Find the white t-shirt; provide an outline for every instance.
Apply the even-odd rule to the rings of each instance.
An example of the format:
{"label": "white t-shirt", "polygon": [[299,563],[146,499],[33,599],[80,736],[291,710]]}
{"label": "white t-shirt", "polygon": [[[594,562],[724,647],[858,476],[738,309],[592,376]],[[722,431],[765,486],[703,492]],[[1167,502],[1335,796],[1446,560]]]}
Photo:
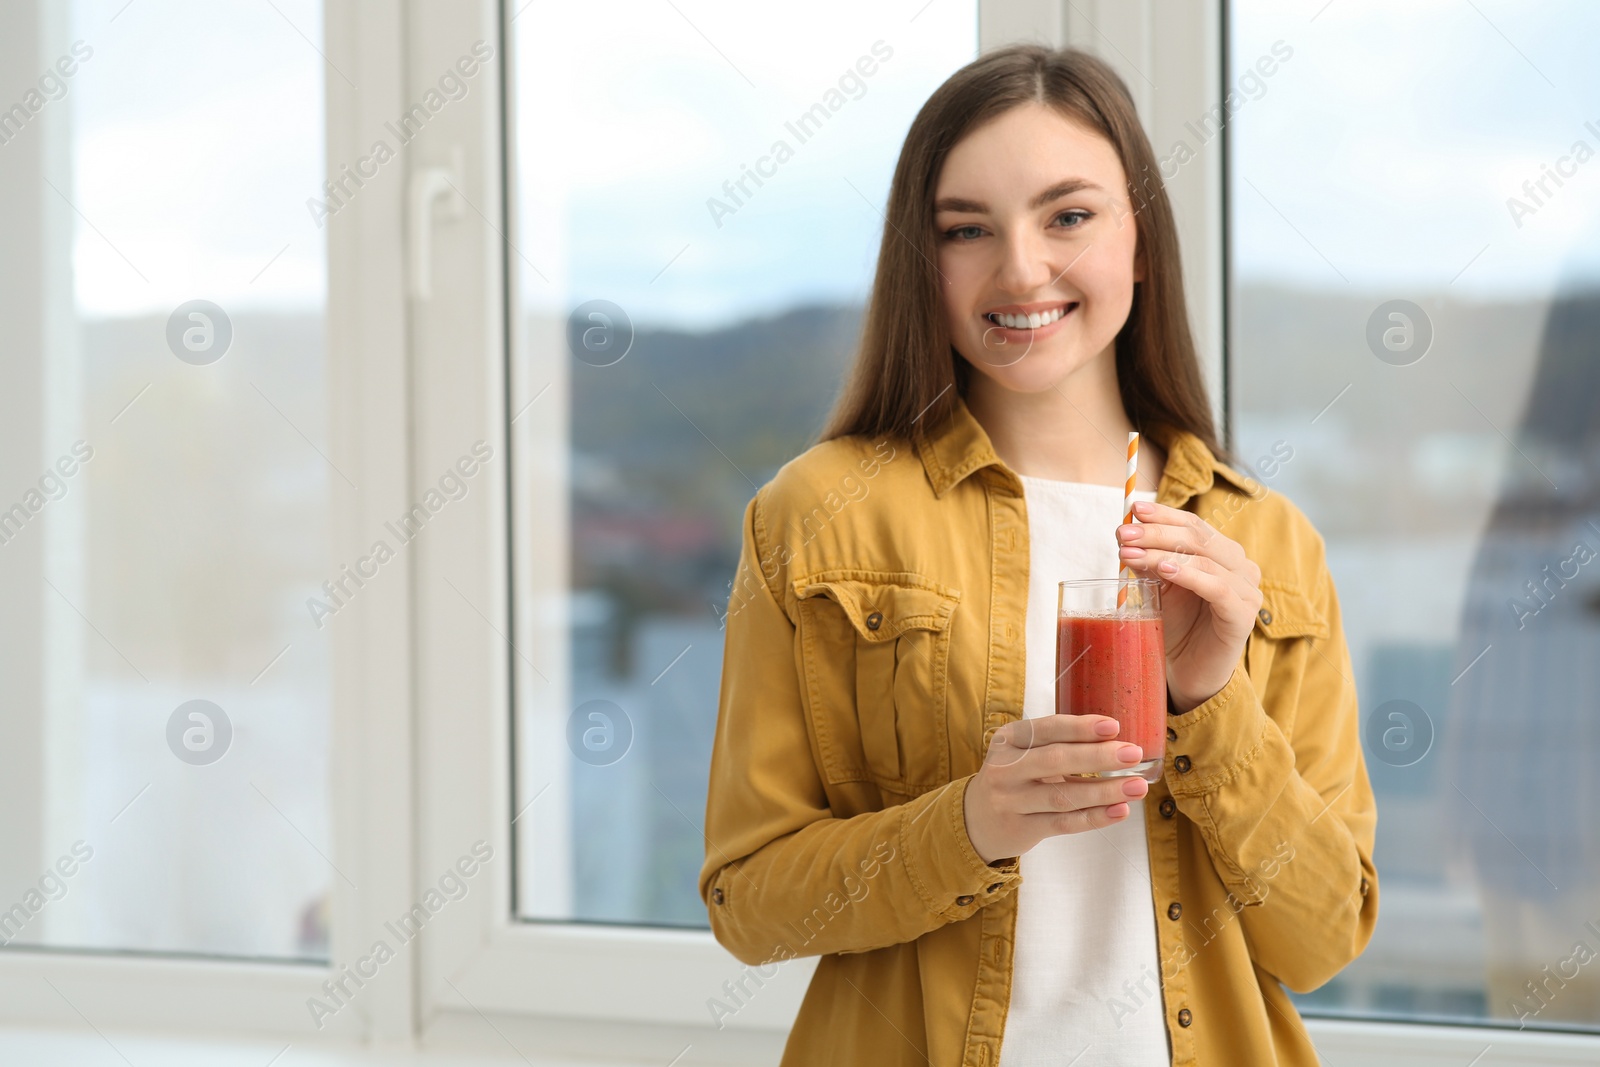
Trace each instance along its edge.
{"label": "white t-shirt", "polygon": [[[1168,1067],[1170,1058],[1161,989],[1155,913],[1144,828],[1144,801],[1130,801],[1130,816],[1104,829],[1046,838],[1022,857],[1011,994],[999,1067],[1078,1064],[1100,1067]],[[1115,531],[1123,516],[1122,488],[1022,476],[1029,524],[1030,570],[1026,634],[1024,716],[1031,718],[1053,714],[1058,581],[1116,576],[1119,569]],[[1153,492],[1139,491],[1134,499],[1154,500]]]}

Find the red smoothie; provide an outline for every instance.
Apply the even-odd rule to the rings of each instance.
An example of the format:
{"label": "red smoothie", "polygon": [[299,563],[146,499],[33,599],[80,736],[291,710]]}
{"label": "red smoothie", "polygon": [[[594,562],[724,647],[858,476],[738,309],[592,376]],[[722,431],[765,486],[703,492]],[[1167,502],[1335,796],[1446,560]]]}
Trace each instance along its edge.
{"label": "red smoothie", "polygon": [[1111,716],[1122,725],[1116,740],[1137,744],[1143,748],[1142,776],[1159,775],[1166,735],[1165,657],[1161,617],[1105,615],[1059,617],[1058,631],[1056,697],[1059,714],[1101,714]]}

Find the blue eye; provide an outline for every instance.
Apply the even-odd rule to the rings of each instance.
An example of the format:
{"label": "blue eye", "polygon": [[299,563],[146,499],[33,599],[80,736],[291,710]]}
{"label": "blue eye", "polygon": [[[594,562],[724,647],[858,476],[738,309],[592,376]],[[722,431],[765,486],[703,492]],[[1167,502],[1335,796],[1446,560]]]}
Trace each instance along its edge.
{"label": "blue eye", "polygon": [[[1072,209],[1061,213],[1056,217],[1058,222],[1063,218],[1072,217],[1078,219],[1080,223],[1085,222],[1092,216],[1092,213],[1081,209]],[[1077,225],[1072,226],[1067,226],[1062,228],[1081,228]]]}
{"label": "blue eye", "polygon": [[[974,239],[978,235],[982,233],[981,227],[971,224],[955,227],[945,232],[944,236],[947,240],[958,241]],[[975,231],[972,237],[961,237],[962,233]]]}

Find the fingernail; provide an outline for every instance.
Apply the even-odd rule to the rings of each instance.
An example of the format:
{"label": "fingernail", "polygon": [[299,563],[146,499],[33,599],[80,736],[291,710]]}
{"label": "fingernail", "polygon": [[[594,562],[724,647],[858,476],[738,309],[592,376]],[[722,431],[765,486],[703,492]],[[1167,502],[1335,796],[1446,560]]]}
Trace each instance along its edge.
{"label": "fingernail", "polygon": [[1111,805],[1107,808],[1108,816],[1114,819],[1121,818],[1127,816],[1130,810],[1128,803],[1119,803]]}
{"label": "fingernail", "polygon": [[1146,555],[1146,550],[1136,546],[1130,546],[1124,545],[1119,550],[1119,555],[1123,558],[1140,558]]}
{"label": "fingernail", "polygon": [[1179,568],[1178,564],[1170,560],[1165,561],[1158,565],[1158,569],[1162,572],[1168,574],[1176,574]]}
{"label": "fingernail", "polygon": [[1133,504],[1133,509],[1136,514],[1143,516],[1147,516],[1152,514],[1154,510],[1153,506],[1150,502],[1140,501]]}
{"label": "fingernail", "polygon": [[1138,524],[1128,524],[1120,527],[1118,532],[1123,540],[1128,541],[1138,540],[1142,535],[1142,527]]}
{"label": "fingernail", "polygon": [[1122,790],[1126,796],[1133,797],[1143,797],[1148,791],[1148,784],[1142,778],[1132,778],[1123,783]]}
{"label": "fingernail", "polygon": [[1120,728],[1119,723],[1114,720],[1101,720],[1095,724],[1094,729],[1100,736],[1108,738],[1113,737],[1118,733]]}
{"label": "fingernail", "polygon": [[1125,762],[1137,762],[1142,759],[1142,748],[1134,744],[1128,744],[1119,749],[1118,757]]}

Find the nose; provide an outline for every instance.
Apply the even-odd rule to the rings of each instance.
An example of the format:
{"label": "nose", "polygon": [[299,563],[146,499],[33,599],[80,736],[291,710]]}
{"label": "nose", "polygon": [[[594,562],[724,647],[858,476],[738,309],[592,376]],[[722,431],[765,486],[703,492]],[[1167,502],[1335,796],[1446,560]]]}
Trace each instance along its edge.
{"label": "nose", "polygon": [[1025,228],[1014,229],[1002,242],[1002,257],[995,279],[996,287],[1007,293],[1022,296],[1038,291],[1052,280],[1052,271],[1047,258],[1043,237]]}

